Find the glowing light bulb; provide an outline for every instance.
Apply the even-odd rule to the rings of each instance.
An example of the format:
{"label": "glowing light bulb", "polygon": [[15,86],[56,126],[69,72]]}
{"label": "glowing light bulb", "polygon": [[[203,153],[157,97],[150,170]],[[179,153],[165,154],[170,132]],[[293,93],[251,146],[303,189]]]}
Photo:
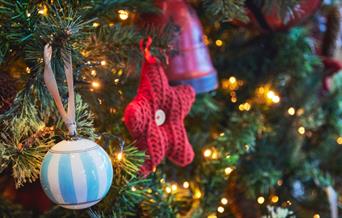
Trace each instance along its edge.
{"label": "glowing light bulb", "polygon": [[100,83],[96,81],[93,81],[91,84],[93,88],[99,88],[100,87]]}
{"label": "glowing light bulb", "polygon": [[166,187],[165,190],[167,193],[171,193],[172,191],[173,190],[169,187]]}
{"label": "glowing light bulb", "polygon": [[124,10],[119,10],[118,13],[120,19],[123,20],[127,20],[129,16],[129,15],[128,11]]}
{"label": "glowing light bulb", "polygon": [[271,200],[273,203],[277,203],[279,201],[279,197],[275,195],[273,196],[272,196]]}
{"label": "glowing light bulb", "polygon": [[134,192],[137,190],[134,185],[133,187],[132,185],[131,190]]}
{"label": "glowing light bulb", "polygon": [[229,79],[229,82],[232,83],[232,84],[237,82],[237,79],[233,76],[232,75]]}
{"label": "glowing light bulb", "polygon": [[31,73],[31,71],[30,67],[26,67],[26,73],[29,74]]}
{"label": "glowing light bulb", "polygon": [[194,195],[194,199],[200,199],[202,196],[202,194],[200,190],[198,189],[196,189]]}
{"label": "glowing light bulb", "polygon": [[219,213],[223,213],[224,211],[224,207],[220,206],[217,208],[217,210]]}
{"label": "glowing light bulb", "polygon": [[100,26],[100,23],[96,22],[94,22],[92,26],[95,27],[95,28]]}
{"label": "glowing light bulb", "polygon": [[320,218],[320,215],[318,214],[314,214],[313,218]]}
{"label": "glowing light bulb", "polygon": [[227,198],[223,198],[222,197],[221,202],[223,205],[227,205],[228,203],[228,202]]}
{"label": "glowing light bulb", "polygon": [[257,198],[258,205],[259,204],[263,204],[265,202],[265,198],[261,196]]}
{"label": "glowing light bulb", "polygon": [[342,145],[342,136],[341,136],[336,139],[337,144]]}
{"label": "glowing light bulb", "polygon": [[292,107],[291,106],[288,110],[288,114],[292,116],[295,115],[295,111],[296,112],[294,108]]}
{"label": "glowing light bulb", "polygon": [[305,128],[301,126],[302,127],[299,127],[297,131],[298,131],[298,133],[302,135],[305,134]]}
{"label": "glowing light bulb", "polygon": [[160,178],[160,183],[164,184],[165,183],[165,179],[163,177],[161,180]]}
{"label": "glowing light bulb", "polygon": [[183,184],[183,188],[187,188],[185,189],[189,188],[190,185],[189,182],[185,181]]}
{"label": "glowing light bulb", "polygon": [[121,152],[117,154],[117,158],[120,162],[123,158],[123,153]]}
{"label": "glowing light bulb", "polygon": [[215,41],[216,46],[221,47],[223,45],[223,41],[218,39],[218,40]]}
{"label": "glowing light bulb", "polygon": [[226,175],[230,175],[233,170],[234,169],[230,167],[226,167],[228,168],[225,168],[225,173]]}
{"label": "glowing light bulb", "polygon": [[175,192],[176,192],[178,188],[177,184],[173,184],[171,187],[172,191]]}
{"label": "glowing light bulb", "polygon": [[96,70],[91,70],[91,75],[95,77],[97,75]]}
{"label": "glowing light bulb", "polygon": [[206,218],[217,218],[216,214],[212,214],[208,215],[208,217]]}
{"label": "glowing light bulb", "polygon": [[46,5],[44,5],[38,10],[38,14],[45,16],[49,15],[48,14],[48,9]]}
{"label": "glowing light bulb", "polygon": [[205,149],[204,153],[203,151],[203,156],[207,158],[211,156],[212,154],[212,150],[210,149]]}
{"label": "glowing light bulb", "polygon": [[104,60],[103,60],[100,62],[102,66],[104,66],[108,63]]}

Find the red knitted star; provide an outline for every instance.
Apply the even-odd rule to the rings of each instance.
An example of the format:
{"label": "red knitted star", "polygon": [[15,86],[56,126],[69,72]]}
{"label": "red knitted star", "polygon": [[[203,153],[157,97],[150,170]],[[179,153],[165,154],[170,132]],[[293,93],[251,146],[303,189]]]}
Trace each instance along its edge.
{"label": "red knitted star", "polygon": [[124,121],[130,133],[137,141],[137,145],[140,150],[146,150],[149,157],[145,162],[141,169],[141,173],[146,176],[163,160],[165,155],[174,163],[180,166],[185,166],[192,162],[194,154],[191,144],[189,143],[183,120],[190,110],[195,98],[195,93],[191,86],[182,85],[174,87],[170,87],[163,68],[160,62],[150,55],[147,48],[145,50],[145,61],[142,68],[141,75],[141,79],[137,95],[129,104],[126,108],[124,114]]}

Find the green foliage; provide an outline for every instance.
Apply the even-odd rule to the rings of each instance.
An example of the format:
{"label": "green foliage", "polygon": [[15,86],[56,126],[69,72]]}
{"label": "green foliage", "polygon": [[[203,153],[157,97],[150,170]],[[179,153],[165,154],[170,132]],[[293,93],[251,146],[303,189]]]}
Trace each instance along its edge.
{"label": "green foliage", "polygon": [[209,0],[204,0],[205,5],[208,12],[212,14],[216,17],[223,21],[230,21],[236,19],[246,22],[248,21],[248,17],[246,16],[245,11],[244,5],[246,0],[213,0],[215,1]]}

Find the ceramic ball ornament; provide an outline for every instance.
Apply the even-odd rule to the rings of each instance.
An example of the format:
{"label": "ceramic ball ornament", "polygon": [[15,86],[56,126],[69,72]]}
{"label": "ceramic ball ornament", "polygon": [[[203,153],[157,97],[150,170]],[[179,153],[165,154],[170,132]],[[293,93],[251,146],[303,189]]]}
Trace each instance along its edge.
{"label": "ceramic ball ornament", "polygon": [[97,145],[95,142],[85,139],[77,139],[75,140],[65,140],[58,143],[50,149],[44,158],[41,169],[40,176],[40,180],[44,191],[53,202],[62,207],[69,209],[82,209],[90,207],[94,205],[103,199],[109,190],[113,179],[113,170],[111,161],[108,155],[101,146]]}

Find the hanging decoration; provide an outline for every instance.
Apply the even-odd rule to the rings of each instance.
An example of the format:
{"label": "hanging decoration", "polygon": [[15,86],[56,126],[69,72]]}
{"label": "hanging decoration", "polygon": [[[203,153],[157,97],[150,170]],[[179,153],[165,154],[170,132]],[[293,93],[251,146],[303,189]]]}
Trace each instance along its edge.
{"label": "hanging decoration", "polygon": [[[163,159],[166,155],[173,163],[183,167],[191,163],[194,157],[194,152],[191,145],[188,140],[187,134],[184,125],[184,119],[189,112],[195,99],[195,93],[192,87],[188,85],[182,85],[170,87],[163,68],[159,60],[151,55],[149,49],[152,42],[150,37],[144,50],[145,60],[141,73],[141,79],[137,96],[129,104],[126,108],[124,114],[124,122],[133,138],[137,140],[137,145],[140,150],[145,150],[149,156],[140,170],[143,175],[148,175]],[[143,41],[140,46],[143,47]]]}
{"label": "hanging decoration", "polygon": [[71,139],[61,141],[51,148],[44,158],[41,169],[40,178],[43,189],[49,198],[55,203],[65,208],[72,209],[83,209],[91,206],[99,202],[106,194],[109,190],[111,186],[113,175],[113,171],[111,161],[106,152],[98,145],[94,142],[89,140],[76,137],[75,109],[75,105],[71,54],[63,55],[64,67],[68,88],[68,107],[66,112],[63,106],[58,89],[56,80],[52,71],[51,61],[52,55],[52,48],[49,44],[44,47],[44,59],[45,63],[44,76],[45,83],[57,106],[57,108],[68,128]]}
{"label": "hanging decoration", "polygon": [[179,34],[171,45],[171,49],[169,53],[169,63],[166,69],[166,73],[171,85],[187,84],[192,86],[197,93],[203,93],[211,91],[218,87],[217,73],[212,64],[208,49],[204,42],[204,36],[201,24],[195,10],[183,0],[158,0],[156,2],[157,6],[161,8],[162,12],[160,15],[153,15],[144,17],[144,22],[153,24],[162,29],[170,22],[179,27]]}

